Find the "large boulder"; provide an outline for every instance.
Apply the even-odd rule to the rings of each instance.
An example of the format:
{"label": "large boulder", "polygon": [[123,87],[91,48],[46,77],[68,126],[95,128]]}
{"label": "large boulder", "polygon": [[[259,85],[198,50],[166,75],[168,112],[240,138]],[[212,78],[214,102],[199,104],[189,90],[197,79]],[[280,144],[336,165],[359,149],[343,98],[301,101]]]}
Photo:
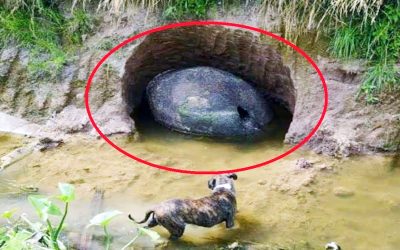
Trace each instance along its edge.
{"label": "large boulder", "polygon": [[178,70],[174,70],[165,72],[158,75],[151,81],[147,87],[147,95],[150,107],[156,121],[171,129],[185,133],[200,135],[223,137],[231,137],[249,135],[260,133],[266,124],[270,122],[273,116],[272,110],[269,105],[263,97],[253,86],[232,74],[221,70],[209,67],[195,67]]}

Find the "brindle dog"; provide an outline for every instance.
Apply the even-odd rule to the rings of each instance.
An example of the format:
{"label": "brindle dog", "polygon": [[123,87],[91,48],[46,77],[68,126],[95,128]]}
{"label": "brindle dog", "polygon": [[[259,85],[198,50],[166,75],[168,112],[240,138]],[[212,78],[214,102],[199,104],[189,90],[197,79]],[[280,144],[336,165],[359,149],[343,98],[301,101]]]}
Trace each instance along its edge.
{"label": "brindle dog", "polygon": [[[175,240],[179,238],[183,235],[186,224],[192,224],[205,227],[211,227],[217,224],[224,222],[226,223],[226,228],[232,228],[234,225],[234,219],[236,212],[236,205],[235,190],[233,180],[237,180],[237,175],[233,173],[215,176],[208,181],[208,187],[212,190],[212,194],[206,197],[194,200],[188,199],[174,199],[163,202],[147,212],[145,217],[139,224],[146,222],[153,215],[147,226],[150,228],[159,225],[161,225],[168,230],[170,234],[170,238]],[[135,221],[130,214],[129,218],[134,221]]]}

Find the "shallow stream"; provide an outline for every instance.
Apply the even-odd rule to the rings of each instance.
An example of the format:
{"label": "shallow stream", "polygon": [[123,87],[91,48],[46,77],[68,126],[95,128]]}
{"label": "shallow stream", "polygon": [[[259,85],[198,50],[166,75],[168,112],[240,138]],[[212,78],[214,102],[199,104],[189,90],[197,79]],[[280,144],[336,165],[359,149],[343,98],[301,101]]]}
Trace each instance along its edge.
{"label": "shallow stream", "polygon": [[[398,249],[400,244],[400,168],[390,168],[391,158],[383,156],[363,156],[340,160],[315,154],[306,150],[299,150],[288,157],[262,168],[239,173],[236,183],[238,210],[235,229],[226,230],[221,224],[212,228],[188,227],[183,238],[177,242],[169,242],[167,249],[213,249],[218,246],[225,246],[234,242],[262,249],[322,249],[327,242],[334,241],[339,243],[343,249]],[[130,213],[139,220],[151,205],[169,198],[186,197],[198,198],[208,194],[207,181],[210,176],[186,175],[166,172],[140,164],[119,153],[103,141],[75,135],[65,141],[61,147],[43,152],[35,152],[12,165],[0,174],[0,197],[1,211],[19,207],[18,213],[26,211],[33,216],[25,195],[19,186],[37,186],[42,194],[56,194],[58,182],[69,182],[75,184],[77,191],[77,200],[72,204],[68,221],[69,236],[79,241],[80,233],[93,214],[91,201],[95,188],[106,190],[102,210],[118,209],[126,214],[113,222],[110,230],[115,237],[113,245],[116,250],[135,235],[133,225],[125,216]],[[281,153],[290,147],[281,143],[283,134],[275,131],[276,139],[253,142],[217,142],[206,139],[197,139],[156,128],[151,125],[142,127],[143,136],[137,142],[125,136],[112,137],[113,141],[128,151],[153,162],[170,166],[198,170],[225,169],[254,164]],[[0,157],[32,139],[0,133]],[[311,168],[300,168],[295,164],[300,157],[314,163]],[[152,246],[148,239],[142,238],[136,246]],[[168,237],[167,231],[160,227],[156,227],[163,237]]]}

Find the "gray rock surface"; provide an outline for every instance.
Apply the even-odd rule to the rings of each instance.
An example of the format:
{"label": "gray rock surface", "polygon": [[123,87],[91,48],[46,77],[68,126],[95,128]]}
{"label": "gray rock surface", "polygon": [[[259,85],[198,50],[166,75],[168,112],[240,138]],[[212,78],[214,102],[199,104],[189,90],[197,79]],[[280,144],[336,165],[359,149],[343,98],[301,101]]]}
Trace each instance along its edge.
{"label": "gray rock surface", "polygon": [[195,67],[173,71],[168,71],[157,76],[150,82],[147,88],[147,93],[150,107],[156,120],[160,123],[171,129],[186,133],[210,136],[239,136],[255,134],[261,132],[263,127],[270,122],[273,116],[272,111],[263,97],[256,89],[246,82],[232,74],[224,71],[209,67]]}

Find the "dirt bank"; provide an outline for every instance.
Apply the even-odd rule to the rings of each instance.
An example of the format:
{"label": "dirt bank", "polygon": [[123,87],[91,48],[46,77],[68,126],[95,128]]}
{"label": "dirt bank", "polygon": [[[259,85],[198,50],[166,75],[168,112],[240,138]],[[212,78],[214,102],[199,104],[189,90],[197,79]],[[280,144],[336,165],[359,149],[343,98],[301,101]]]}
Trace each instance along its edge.
{"label": "dirt bank", "polygon": [[[99,59],[112,47],[132,35],[161,24],[157,16],[138,9],[133,17],[124,16],[117,24],[108,16],[100,16],[102,21],[96,32],[86,40],[85,45],[71,57],[70,61],[56,78],[48,78],[36,75],[32,76],[27,73],[27,66],[30,59],[26,50],[10,46],[0,49],[0,111],[17,116],[41,125],[45,130],[61,134],[81,133],[93,135],[97,135],[88,121],[84,106],[83,92],[88,76]],[[328,84],[329,92],[329,109],[324,122],[318,132],[306,146],[318,152],[338,156],[377,151],[394,151],[396,147],[395,136],[399,127],[400,113],[400,100],[396,94],[383,98],[381,103],[369,107],[355,100],[365,69],[360,61],[342,62],[321,56],[326,54],[325,51],[315,51],[307,48],[304,50],[309,53],[323,72]],[[284,141],[291,144],[299,142],[313,127],[322,110],[322,88],[316,72],[298,54],[284,53],[283,58],[282,71],[272,68],[267,70],[276,74],[271,88],[293,113],[293,119]],[[129,116],[122,93],[122,80],[128,60],[136,50],[141,48],[143,39],[126,46],[110,57],[98,72],[93,82],[90,95],[91,107],[94,117],[104,134],[136,133],[134,122]],[[281,49],[275,48],[277,44],[265,39],[261,39],[273,53],[261,54],[257,53],[258,39],[249,39],[249,34],[241,31],[233,31],[216,39],[219,41],[215,51],[223,51],[231,63],[241,59],[239,51],[243,51],[243,42],[255,50],[246,50],[247,60],[250,65],[266,65],[258,62],[271,62],[269,55],[280,57]],[[216,19],[239,22],[255,26],[270,27],[241,11],[235,11]],[[240,75],[262,85],[266,81],[249,71],[231,68]],[[207,43],[196,45],[204,51],[203,55],[207,56]],[[201,39],[207,37],[200,32],[196,35]],[[146,71],[139,68],[136,74]],[[134,63],[132,57],[129,63]],[[279,84],[283,82],[290,84]]]}

